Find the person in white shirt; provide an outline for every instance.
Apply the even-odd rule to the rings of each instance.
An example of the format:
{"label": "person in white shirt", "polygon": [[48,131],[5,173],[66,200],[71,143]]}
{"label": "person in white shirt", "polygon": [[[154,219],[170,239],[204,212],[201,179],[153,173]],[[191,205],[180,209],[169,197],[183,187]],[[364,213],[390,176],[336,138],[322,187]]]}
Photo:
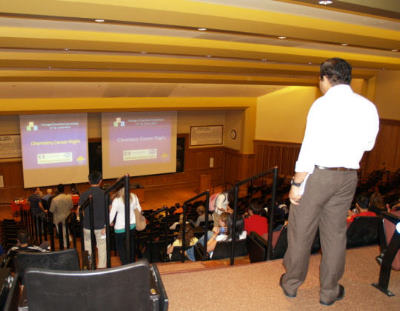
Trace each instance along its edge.
{"label": "person in white shirt", "polygon": [[[114,223],[114,227],[116,244],[116,248],[118,253],[121,260],[122,265],[127,264],[133,260],[134,256],[134,246],[132,242],[134,241],[134,235],[136,224],[134,209],[138,209],[141,213],[141,207],[137,196],[133,193],[130,194],[130,257],[126,253],[126,249],[125,242],[126,238],[125,227],[125,217],[124,188],[121,188],[118,192],[112,203],[109,217],[111,226]],[[114,222],[115,217],[115,224]]]}
{"label": "person in white shirt", "polygon": [[319,227],[322,251],[322,258],[320,268],[320,304],[330,305],[344,297],[344,287],[338,283],[344,272],[346,243],[346,217],[357,186],[357,171],[363,153],[373,148],[379,128],[379,118],[375,105],[365,98],[353,92],[350,86],[351,78],[351,65],[341,58],[331,58],[322,63],[320,67],[320,89],[324,95],[314,102],[308,113],[306,130],[296,166],[289,195],[291,203],[288,230],[288,249],[284,258],[286,273],[281,276],[280,284],[286,297],[296,297],[298,287],[304,282],[307,273],[311,246]]}

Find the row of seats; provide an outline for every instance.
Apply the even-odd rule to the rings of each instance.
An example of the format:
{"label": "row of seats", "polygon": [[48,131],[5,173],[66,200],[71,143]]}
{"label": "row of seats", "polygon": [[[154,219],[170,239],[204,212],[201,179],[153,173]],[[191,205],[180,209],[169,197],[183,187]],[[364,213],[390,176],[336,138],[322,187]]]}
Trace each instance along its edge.
{"label": "row of seats", "polygon": [[[382,235],[382,220],[378,217],[357,217],[347,229],[347,248],[351,248],[370,245],[379,243]],[[267,260],[267,256],[268,242],[256,233],[252,231],[247,239],[247,247],[249,254],[250,262],[258,262]],[[287,248],[287,227],[285,224],[280,231],[273,232],[272,245],[272,252],[271,259],[276,259],[283,258]],[[317,231],[317,234],[311,248],[311,253],[315,253],[319,251],[320,247],[319,235]]]}
{"label": "row of seats", "polygon": [[[78,255],[75,249],[69,249],[55,252],[43,253],[34,253],[22,252],[17,255],[17,273],[11,287],[4,310],[9,311],[27,307],[31,311],[37,310],[41,311],[54,310],[62,311],[79,310],[102,310],[106,311],[122,309],[143,310],[168,310],[168,298],[158,270],[155,265],[149,265],[147,261],[143,260],[135,263],[108,269],[92,271],[80,271]],[[24,285],[20,294],[20,283]]]}

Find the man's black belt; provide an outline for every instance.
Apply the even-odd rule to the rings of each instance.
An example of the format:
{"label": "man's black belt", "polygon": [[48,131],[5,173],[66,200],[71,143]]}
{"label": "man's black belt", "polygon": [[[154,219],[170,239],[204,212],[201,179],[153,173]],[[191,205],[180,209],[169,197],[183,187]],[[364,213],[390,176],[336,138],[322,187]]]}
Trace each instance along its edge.
{"label": "man's black belt", "polygon": [[337,167],[326,167],[318,165],[315,165],[315,167],[321,170],[325,170],[342,171],[356,171],[358,170],[353,168]]}

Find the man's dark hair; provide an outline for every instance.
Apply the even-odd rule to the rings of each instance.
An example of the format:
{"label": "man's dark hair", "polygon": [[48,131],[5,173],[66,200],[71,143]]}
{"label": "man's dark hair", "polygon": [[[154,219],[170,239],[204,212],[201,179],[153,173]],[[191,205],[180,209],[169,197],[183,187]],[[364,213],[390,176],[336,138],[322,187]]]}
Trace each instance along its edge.
{"label": "man's dark hair", "polygon": [[89,175],[88,177],[89,181],[90,184],[94,185],[99,184],[102,178],[102,174],[98,171],[92,171]]}
{"label": "man's dark hair", "polygon": [[64,185],[63,184],[59,184],[57,187],[58,194],[59,193],[64,193]]}
{"label": "man's dark hair", "polygon": [[28,231],[23,230],[19,230],[17,233],[17,237],[18,241],[22,244],[25,244],[29,242],[29,236],[27,232]]}
{"label": "man's dark hair", "polygon": [[249,210],[250,210],[256,215],[260,215],[262,211],[262,207],[258,204],[254,203],[251,203],[249,206]]}
{"label": "man's dark hair", "polygon": [[321,80],[325,75],[329,81],[332,85],[343,84],[350,84],[352,78],[351,74],[352,68],[350,64],[344,60],[340,58],[330,58],[323,62],[320,66],[320,76]]}
{"label": "man's dark hair", "polygon": [[357,199],[356,203],[360,206],[360,208],[364,209],[364,210],[368,209],[369,205],[369,199],[368,197],[364,195],[360,195]]}

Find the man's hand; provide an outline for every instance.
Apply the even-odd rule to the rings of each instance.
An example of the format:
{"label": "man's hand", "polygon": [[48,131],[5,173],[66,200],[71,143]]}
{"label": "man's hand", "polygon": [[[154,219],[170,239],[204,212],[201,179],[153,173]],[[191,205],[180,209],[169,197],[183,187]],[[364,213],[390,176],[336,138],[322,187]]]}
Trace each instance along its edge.
{"label": "man's hand", "polygon": [[295,205],[299,205],[299,202],[302,196],[300,193],[300,188],[295,186],[292,186],[289,193],[289,198],[291,203]]}

